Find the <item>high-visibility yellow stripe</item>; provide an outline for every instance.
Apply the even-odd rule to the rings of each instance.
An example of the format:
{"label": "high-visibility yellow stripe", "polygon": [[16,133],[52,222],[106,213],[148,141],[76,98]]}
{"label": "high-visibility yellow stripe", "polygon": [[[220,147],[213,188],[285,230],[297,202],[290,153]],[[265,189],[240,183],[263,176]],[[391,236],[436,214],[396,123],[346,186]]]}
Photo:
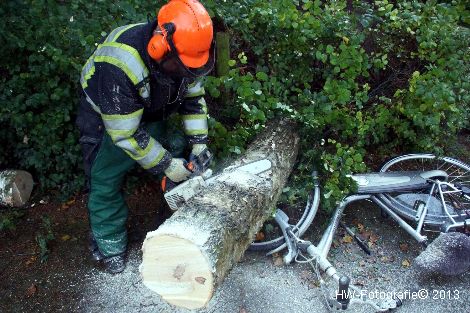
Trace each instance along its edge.
{"label": "high-visibility yellow stripe", "polygon": [[135,140],[132,136],[128,138],[123,138],[113,141],[114,144],[122,149],[133,159],[140,156],[135,146],[136,144]]}
{"label": "high-visibility yellow stripe", "polygon": [[163,158],[165,154],[165,150],[162,149],[152,162],[151,162],[147,165],[145,165],[141,166],[145,169],[147,169],[151,168],[155,166],[159,163],[160,163]]}
{"label": "high-visibility yellow stripe", "polygon": [[114,142],[128,138],[134,134],[136,132],[137,128],[126,130],[115,130],[107,128],[107,131],[110,136]]}
{"label": "high-visibility yellow stripe", "polygon": [[138,160],[146,156],[155,146],[156,141],[151,138],[148,143],[146,148],[144,149],[143,149],[139,146],[138,146],[140,150],[142,156],[135,160]]}
{"label": "high-visibility yellow stripe", "polygon": [[195,120],[185,120],[184,123],[184,132],[187,134],[203,134],[207,133],[208,127],[207,123],[207,119],[199,119]]}
{"label": "high-visibility yellow stripe", "polygon": [[202,111],[206,114],[208,113],[207,105],[204,98],[200,98],[198,102],[199,105],[200,103]]}
{"label": "high-visibility yellow stripe", "polygon": [[138,144],[135,138],[132,137],[127,140],[130,144],[132,147],[133,157],[131,157],[135,160],[141,157],[143,150]]}
{"label": "high-visibility yellow stripe", "polygon": [[85,64],[82,69],[80,81],[83,89],[87,88],[88,85],[87,82],[95,72],[95,67],[92,58],[89,58]]}
{"label": "high-visibility yellow stripe", "polygon": [[193,120],[206,119],[207,117],[207,115],[205,114],[189,114],[187,115],[183,115],[182,118],[184,120]]}
{"label": "high-visibility yellow stripe", "polygon": [[102,114],[102,118],[105,120],[111,120],[128,119],[138,117],[142,115],[144,110],[142,109],[140,109],[136,111],[128,114],[114,114],[110,115],[106,114]]}
{"label": "high-visibility yellow stripe", "polygon": [[187,98],[197,97],[200,96],[205,95],[205,91],[203,87],[202,86],[202,82],[201,84],[200,80],[189,85],[185,96]]}
{"label": "high-visibility yellow stripe", "polygon": [[185,130],[184,132],[185,134],[190,136],[201,135],[207,135],[208,133],[208,129],[203,130],[203,129],[199,130]]}
{"label": "high-visibility yellow stripe", "polygon": [[121,26],[113,30],[107,37],[105,41],[108,42],[115,41],[121,36],[123,32],[127,31],[129,29],[139,25],[146,24],[144,23],[135,23],[137,24],[133,24]]}
{"label": "high-visibility yellow stripe", "polygon": [[107,56],[97,56],[94,58],[95,62],[106,62],[112,64],[116,66],[125,72],[126,74],[133,83],[135,85],[139,83],[139,80],[124,62],[116,58]]}
{"label": "high-visibility yellow stripe", "polygon": [[149,72],[137,50],[130,46],[121,43],[111,42],[109,43],[105,43],[99,46],[95,53],[94,61],[99,62],[108,62],[118,67],[125,72],[127,76],[131,79],[134,85],[138,84],[149,75]]}
{"label": "high-visibility yellow stripe", "polygon": [[145,149],[142,149],[138,144],[134,137],[131,137],[124,140],[122,140],[115,142],[115,144],[123,149],[127,152],[127,153],[133,160],[138,161],[145,157],[152,147],[151,146],[149,141],[149,143]]}
{"label": "high-visibility yellow stripe", "polygon": [[131,25],[126,25],[118,27],[111,31],[111,32],[107,37],[105,41],[105,42],[109,42],[114,40],[115,35],[124,29],[126,29],[133,25],[133,24]]}
{"label": "high-visibility yellow stripe", "polygon": [[[111,47],[124,50],[125,51],[131,54],[135,59],[142,69],[141,72],[143,72],[145,76],[148,76],[148,70],[138,52],[136,49],[128,45],[120,43],[114,42],[108,42],[101,44],[102,48],[105,47]],[[118,56],[116,55],[116,57],[120,57]]]}
{"label": "high-visibility yellow stripe", "polygon": [[[136,26],[146,24],[144,23],[137,23],[116,28],[110,33],[104,43],[100,44],[94,53],[87,61],[82,69],[80,81],[82,88],[84,89],[88,87],[88,81],[95,73],[94,62],[106,62],[116,66],[122,70],[127,75],[135,86],[145,79],[149,75],[149,71],[137,50],[130,46],[116,41],[124,32]],[[138,93],[144,98],[148,98],[150,95],[149,89],[145,85]]]}
{"label": "high-visibility yellow stripe", "polygon": [[86,92],[85,90],[84,92],[86,96],[86,101],[92,106],[93,110],[97,112],[99,114],[101,114],[101,110],[100,109],[91,99]]}
{"label": "high-visibility yellow stripe", "polygon": [[130,157],[138,162],[144,169],[148,169],[153,167],[157,165],[163,158],[165,154],[166,150],[152,138],[149,143],[145,149],[140,148],[135,139],[133,138],[128,139],[130,140],[126,140],[126,143],[130,144],[131,148],[125,144],[120,147],[127,146],[124,150]]}
{"label": "high-visibility yellow stripe", "polygon": [[132,28],[136,26],[146,24],[144,23],[135,23],[137,24],[132,24],[124,27],[123,29],[118,32],[117,33],[112,40],[112,41],[116,41],[122,34],[124,32],[131,28]]}

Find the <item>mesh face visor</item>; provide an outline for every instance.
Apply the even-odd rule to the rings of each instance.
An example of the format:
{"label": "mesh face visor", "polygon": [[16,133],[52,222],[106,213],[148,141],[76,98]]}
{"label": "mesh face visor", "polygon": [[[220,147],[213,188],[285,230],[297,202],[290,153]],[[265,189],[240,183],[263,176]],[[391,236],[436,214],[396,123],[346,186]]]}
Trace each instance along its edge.
{"label": "mesh face visor", "polygon": [[177,50],[174,44],[172,37],[176,29],[173,23],[167,23],[162,26],[165,28],[166,35],[166,39],[170,47],[170,50],[165,56],[160,63],[160,67],[169,75],[174,77],[178,77],[195,78],[207,75],[211,72],[214,66],[215,62],[215,42],[216,41],[212,40],[209,53],[209,57],[207,63],[203,66],[198,68],[194,68],[188,67],[184,64],[178,55]]}

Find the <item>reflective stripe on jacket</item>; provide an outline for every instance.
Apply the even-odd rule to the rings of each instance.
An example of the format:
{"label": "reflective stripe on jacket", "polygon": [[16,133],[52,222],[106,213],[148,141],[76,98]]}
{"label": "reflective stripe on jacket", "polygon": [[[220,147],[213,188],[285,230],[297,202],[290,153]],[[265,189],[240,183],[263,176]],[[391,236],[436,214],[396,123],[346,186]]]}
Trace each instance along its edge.
{"label": "reflective stripe on jacket", "polygon": [[147,119],[166,119],[170,113],[177,111],[182,114],[184,131],[190,143],[207,143],[207,108],[203,98],[204,90],[200,81],[191,82],[185,79],[177,82],[162,75],[151,60],[146,52],[146,47],[156,23],[127,24],[112,31],[98,47],[83,67],[80,80],[81,85],[92,108],[101,116],[106,130],[115,144],[121,148],[144,168],[154,173],[162,172],[171,162],[171,155],[164,149],[160,143],[151,137],[141,123]]}

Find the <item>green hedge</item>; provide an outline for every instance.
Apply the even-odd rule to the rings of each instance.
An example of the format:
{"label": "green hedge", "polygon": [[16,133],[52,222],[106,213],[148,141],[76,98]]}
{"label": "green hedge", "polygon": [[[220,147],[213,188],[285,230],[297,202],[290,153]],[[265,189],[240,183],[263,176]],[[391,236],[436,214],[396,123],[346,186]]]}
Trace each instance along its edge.
{"label": "green hedge", "polygon": [[2,87],[0,94],[0,140],[2,144],[0,151],[0,163],[2,168],[9,167],[31,170],[43,189],[60,188],[64,191],[73,191],[84,183],[81,167],[81,154],[74,123],[78,100],[79,77],[82,66],[95,47],[95,43],[107,32],[120,25],[146,19],[147,13],[154,12],[154,6],[141,7],[141,1],[86,1],[82,0],[62,1],[7,1],[0,6],[0,40],[2,47],[0,51],[0,83]]}
{"label": "green hedge", "polygon": [[[210,120],[212,147],[220,157],[241,153],[247,142],[275,115],[291,116],[300,122],[303,141],[299,163],[287,198],[292,201],[304,195],[306,176],[315,162],[323,172],[326,203],[331,205],[351,188],[344,174],[365,170],[364,160],[372,152],[381,155],[415,151],[442,152],[458,130],[468,126],[469,108],[469,13],[463,1],[307,1],[277,0],[215,1],[202,1],[214,17],[218,30],[224,29],[231,34],[232,56],[230,73],[223,77],[210,77],[207,82],[208,98],[213,116]],[[0,7],[0,37],[3,48],[0,53],[0,79],[3,87],[0,93],[0,139],[3,144],[0,153],[0,166],[23,168],[33,172],[44,188],[59,187],[64,190],[74,190],[83,183],[80,152],[74,127],[79,71],[100,37],[117,26],[146,19],[148,12],[153,14],[158,4],[144,5],[139,1],[8,1]]]}
{"label": "green hedge", "polygon": [[290,1],[286,0],[264,1],[236,1],[229,7],[219,7],[214,11],[225,18],[228,29],[238,39],[230,74],[226,77],[210,79],[208,88],[212,95],[223,104],[225,116],[231,116],[237,125],[230,130],[215,121],[213,130],[216,146],[227,154],[241,151],[246,141],[274,115],[291,115],[302,124],[302,145],[299,165],[293,179],[293,187],[285,195],[292,201],[305,197],[308,174],[315,163],[323,172],[325,205],[331,207],[346,193],[355,188],[344,175],[365,170],[364,159],[370,156],[384,157],[396,154],[422,151],[440,153],[455,139],[457,131],[469,125],[470,58],[468,45],[470,41],[469,12],[462,1],[443,2],[435,1]]}

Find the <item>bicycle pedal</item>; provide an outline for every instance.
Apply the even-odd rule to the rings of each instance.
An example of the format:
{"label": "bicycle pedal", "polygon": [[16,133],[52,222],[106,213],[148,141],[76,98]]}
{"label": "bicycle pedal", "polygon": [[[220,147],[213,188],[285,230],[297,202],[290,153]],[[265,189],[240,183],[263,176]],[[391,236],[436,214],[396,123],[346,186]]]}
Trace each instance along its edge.
{"label": "bicycle pedal", "polygon": [[355,241],[358,245],[367,255],[371,255],[371,251],[366,243],[361,239],[348,227],[342,222],[340,222],[339,225],[344,228],[349,235],[354,238]]}

